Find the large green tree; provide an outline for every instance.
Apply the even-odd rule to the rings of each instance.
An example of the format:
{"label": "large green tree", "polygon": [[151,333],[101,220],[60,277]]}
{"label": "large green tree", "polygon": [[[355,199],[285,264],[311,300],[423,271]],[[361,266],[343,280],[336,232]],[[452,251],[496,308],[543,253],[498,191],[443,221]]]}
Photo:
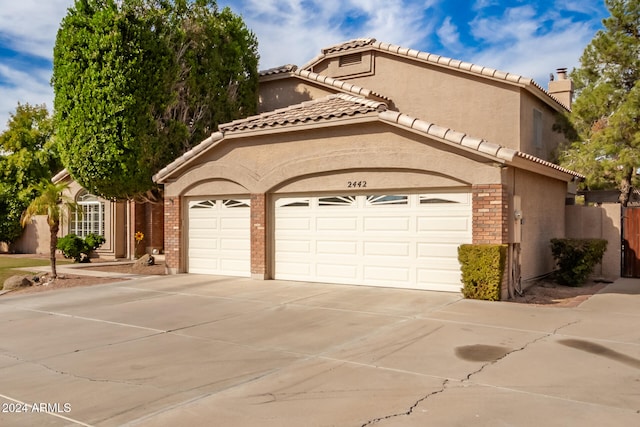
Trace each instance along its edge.
{"label": "large green tree", "polygon": [[208,136],[218,124],[255,113],[257,101],[258,59],[256,38],[240,18],[226,8],[220,12],[214,0],[76,0],[61,24],[54,49],[53,85],[55,94],[55,120],[63,162],[73,177],[91,193],[110,199],[130,199],[150,194],[154,187],[151,177],[160,169]]}
{"label": "large green tree", "polygon": [[637,170],[640,166],[640,0],[604,0],[611,16],[603,20],[604,29],[598,32],[584,51],[580,61],[580,66],[571,73],[576,89],[577,96],[570,115],[570,120],[578,134],[578,139],[562,155],[562,164],[586,175],[585,188],[590,189],[617,189],[621,191],[620,202],[626,206],[634,186],[638,186]]}
{"label": "large green tree", "polygon": [[15,113],[11,114],[6,129],[0,136],[0,241],[11,243],[21,235],[20,217],[25,208],[35,196],[31,186],[44,179],[49,181],[52,176],[62,168],[59,157],[53,137],[53,120],[45,106],[41,105],[18,104]]}

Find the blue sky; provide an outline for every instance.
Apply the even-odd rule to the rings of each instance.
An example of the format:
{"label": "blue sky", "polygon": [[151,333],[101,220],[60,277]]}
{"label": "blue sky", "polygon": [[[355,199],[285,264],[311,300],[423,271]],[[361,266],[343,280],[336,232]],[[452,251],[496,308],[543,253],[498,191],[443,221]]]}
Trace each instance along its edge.
{"label": "blue sky", "polygon": [[[546,88],[550,73],[561,67],[572,68],[578,65],[582,51],[600,28],[602,19],[608,16],[603,0],[558,0],[536,1],[506,0],[217,0],[220,7],[228,6],[245,20],[246,24],[259,37],[260,70],[287,64],[303,65],[319,54],[321,48],[355,38],[372,37],[380,41],[437,54],[533,78]],[[0,0],[0,132],[5,130],[9,114],[15,111],[17,103],[46,104],[49,110],[53,109],[53,92],[50,86],[52,53],[57,27],[74,0]]]}

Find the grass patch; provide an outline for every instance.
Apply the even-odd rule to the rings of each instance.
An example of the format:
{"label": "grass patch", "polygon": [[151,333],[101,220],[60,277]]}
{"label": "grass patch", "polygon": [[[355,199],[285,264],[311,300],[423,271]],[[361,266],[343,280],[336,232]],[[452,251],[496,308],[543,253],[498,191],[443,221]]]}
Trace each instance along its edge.
{"label": "grass patch", "polygon": [[[10,256],[0,255],[0,290],[5,280],[10,277],[16,275],[26,275],[33,274],[37,271],[29,267],[50,266],[49,259],[43,258],[14,257]],[[56,265],[68,264],[71,262],[57,260]],[[17,268],[20,270],[15,270]]]}

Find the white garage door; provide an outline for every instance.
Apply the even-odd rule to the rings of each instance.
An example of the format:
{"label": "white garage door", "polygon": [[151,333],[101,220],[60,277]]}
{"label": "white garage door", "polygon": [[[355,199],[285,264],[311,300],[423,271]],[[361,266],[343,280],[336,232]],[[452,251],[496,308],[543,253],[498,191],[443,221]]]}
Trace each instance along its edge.
{"label": "white garage door", "polygon": [[275,278],[280,279],[383,286],[459,292],[461,287],[459,263],[457,259],[458,245],[472,242],[471,220],[472,216],[471,195],[467,191],[425,194],[362,195],[311,197],[282,197],[275,200]]}
{"label": "white garage door", "polygon": [[188,269],[190,273],[227,275],[249,277],[250,273],[250,199],[193,200],[189,202],[188,227]]}

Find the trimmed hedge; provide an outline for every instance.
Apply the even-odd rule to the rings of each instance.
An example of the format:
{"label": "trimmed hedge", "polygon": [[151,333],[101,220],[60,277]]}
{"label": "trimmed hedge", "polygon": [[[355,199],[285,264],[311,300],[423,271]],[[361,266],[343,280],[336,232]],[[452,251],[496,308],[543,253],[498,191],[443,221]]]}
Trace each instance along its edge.
{"label": "trimmed hedge", "polygon": [[579,286],[585,282],[597,264],[601,262],[608,242],[602,239],[551,239],[551,246],[552,254],[556,262],[558,269],[554,274],[555,280],[560,284],[570,286]]}
{"label": "trimmed hedge", "polygon": [[462,292],[465,298],[495,301],[500,300],[503,275],[505,267],[507,255],[507,245],[473,244],[465,244],[458,247],[458,259],[461,265],[463,287]]}

